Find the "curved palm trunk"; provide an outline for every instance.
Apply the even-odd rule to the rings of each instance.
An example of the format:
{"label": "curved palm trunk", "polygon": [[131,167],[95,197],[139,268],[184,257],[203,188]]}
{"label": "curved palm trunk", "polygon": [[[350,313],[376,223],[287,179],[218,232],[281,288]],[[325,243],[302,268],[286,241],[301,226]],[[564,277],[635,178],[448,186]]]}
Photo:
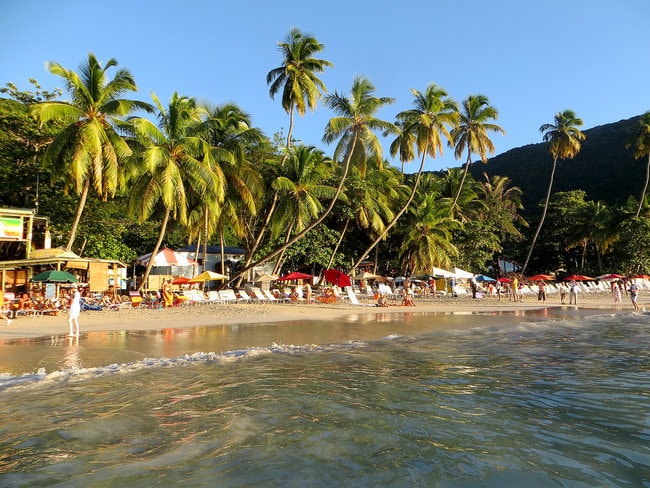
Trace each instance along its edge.
{"label": "curved palm trunk", "polygon": [[535,233],[526,259],[521,272],[522,276],[524,275],[537,239],[543,225],[547,212],[550,199],[556,166],[558,157],[557,154],[554,158],[552,171],[548,188],[543,211],[541,218]]}
{"label": "curved palm trunk", "polygon": [[90,186],[90,178],[86,176],[86,178],[78,206],[72,226],[70,232],[69,240],[66,246],[66,251],[71,251],[76,235],[81,216],[84,209],[88,194]]}
{"label": "curved palm trunk", "polygon": [[[194,261],[198,263],[198,259],[199,251],[201,244],[201,236],[199,232],[197,239],[194,256]],[[197,272],[197,264],[193,264],[193,267],[192,278],[197,275],[196,270]]]}
{"label": "curved palm trunk", "polygon": [[[259,247],[262,238],[268,227],[275,210],[277,204],[278,198],[277,192],[274,192],[272,203],[270,207],[263,225],[259,232],[257,237],[252,247],[248,253],[244,267],[248,269],[255,253]],[[288,132],[286,145],[287,149],[279,165],[283,166],[288,156],[291,145],[291,140],[293,128],[294,112],[294,107],[292,104],[290,112],[290,122]],[[243,277],[242,273],[237,281],[236,287],[240,287]]]}
{"label": "curved palm trunk", "polygon": [[354,270],[359,266],[365,256],[369,254],[381,240],[385,238],[390,229],[395,225],[398,220],[406,211],[414,199],[422,174],[427,151],[425,150],[423,153],[419,169],[410,195],[406,203],[394,217],[391,221],[373,242],[361,255],[361,256],[351,269]]}
{"label": "curved palm trunk", "polygon": [[166,230],[170,214],[170,210],[168,207],[165,211],[165,213],[157,241],[146,269],[142,280],[137,289],[138,293],[142,291],[148,279],[151,269],[153,265],[153,258],[158,252],[162,243]]}
{"label": "curved palm trunk", "polygon": [[351,146],[345,165],[341,180],[337,188],[336,192],[327,208],[322,215],[282,246],[261,258],[257,262],[247,265],[237,276],[237,278],[253,267],[260,265],[278,255],[285,250],[291,245],[297,241],[322,222],[329,214],[333,208],[341,192],[348,173],[350,168],[351,160],[358,137],[358,134],[355,132]]}
{"label": "curved palm trunk", "polygon": [[460,184],[452,205],[450,211],[452,215],[456,206],[462,190],[468,171],[469,167],[471,163],[471,151],[468,151],[468,156],[463,174]]}
{"label": "curved palm trunk", "polygon": [[209,209],[208,209],[207,205],[204,210],[204,237],[202,258],[203,266],[203,271],[207,270],[206,266],[207,260],[207,253],[208,231],[209,214],[208,216]]}
{"label": "curved palm trunk", "polygon": [[[277,274],[280,270],[282,266],[283,262],[283,260],[286,249],[284,249],[280,254],[276,263],[273,270],[272,274]],[[289,239],[292,231],[295,225],[295,220],[294,220],[287,230],[285,237],[285,244]]]}
{"label": "curved palm trunk", "polygon": [[646,177],[644,186],[639,203],[639,205],[636,213],[636,217],[638,218],[642,209],[645,197],[645,195],[647,191],[650,179],[650,153],[648,156],[648,163],[646,169]]}
{"label": "curved palm trunk", "polygon": [[351,219],[349,217],[346,221],[344,228],[342,232],[332,253],[326,268],[324,269],[330,269],[334,260],[334,258],[346,233]]}

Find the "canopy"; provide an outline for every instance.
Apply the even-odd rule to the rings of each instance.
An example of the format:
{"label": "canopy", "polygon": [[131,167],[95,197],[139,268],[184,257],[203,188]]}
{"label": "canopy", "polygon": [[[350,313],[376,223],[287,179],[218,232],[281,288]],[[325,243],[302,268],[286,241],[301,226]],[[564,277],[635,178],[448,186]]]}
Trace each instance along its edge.
{"label": "canopy", "polygon": [[[198,264],[196,261],[172,250],[166,247],[165,247],[156,254],[153,259],[153,266],[190,266]],[[138,257],[137,261],[144,265],[148,265],[151,258],[151,253]]]}
{"label": "canopy", "polygon": [[551,275],[541,274],[537,274],[528,278],[526,278],[530,281],[533,281],[552,280],[555,278]]}
{"label": "canopy", "polygon": [[565,281],[590,281],[595,279],[584,275],[573,274],[575,275],[570,275],[564,278]]}
{"label": "canopy", "polygon": [[258,275],[254,278],[253,282],[257,283],[262,282],[269,282],[277,280],[279,278],[275,275],[274,275],[266,273],[264,274]]}
{"label": "canopy", "polygon": [[499,283],[511,283],[512,281],[512,279],[505,277],[500,277],[498,280]]}
{"label": "canopy", "polygon": [[54,270],[49,270],[38,274],[31,279],[32,282],[57,283],[77,283],[78,279],[73,275],[69,273],[64,271]]}
{"label": "canopy", "polygon": [[625,276],[613,273],[611,274],[607,274],[596,277],[596,279],[603,280],[612,280],[624,278]]}
{"label": "canopy", "polygon": [[493,278],[485,275],[477,275],[475,278],[477,282],[494,282],[497,280]]}
{"label": "canopy", "polygon": [[188,284],[190,282],[190,278],[184,277],[185,276],[181,276],[176,278],[171,282],[171,284],[176,285]]}
{"label": "canopy", "polygon": [[227,276],[211,271],[205,271],[190,280],[189,283],[194,283],[205,282],[215,280],[224,280],[228,278]]}
{"label": "canopy", "polygon": [[349,276],[342,272],[338,270],[334,269],[328,269],[323,272],[326,280],[335,285],[341,287],[351,286],[351,281]]}
{"label": "canopy", "polygon": [[433,267],[432,270],[432,274],[436,277],[448,278],[452,278],[456,276],[452,272],[444,269]]}
{"label": "canopy", "polygon": [[456,267],[455,267],[451,270],[455,277],[461,279],[471,279],[474,275],[473,273],[466,271]]}
{"label": "canopy", "polygon": [[368,272],[363,271],[354,276],[354,279],[359,281],[364,280],[370,280],[375,279],[380,277],[381,276]]}
{"label": "canopy", "polygon": [[298,280],[302,279],[303,280],[312,279],[313,277],[314,276],[310,275],[304,273],[296,272],[292,272],[277,279],[277,281],[287,281]]}

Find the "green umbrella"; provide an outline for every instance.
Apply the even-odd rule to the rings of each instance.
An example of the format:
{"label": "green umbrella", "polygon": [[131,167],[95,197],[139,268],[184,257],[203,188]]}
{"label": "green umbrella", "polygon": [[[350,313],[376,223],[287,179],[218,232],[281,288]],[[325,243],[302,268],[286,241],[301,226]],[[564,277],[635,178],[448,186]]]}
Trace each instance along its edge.
{"label": "green umbrella", "polygon": [[64,271],[54,270],[49,270],[38,274],[31,279],[32,282],[57,283],[75,283],[79,280],[73,275],[69,273]]}

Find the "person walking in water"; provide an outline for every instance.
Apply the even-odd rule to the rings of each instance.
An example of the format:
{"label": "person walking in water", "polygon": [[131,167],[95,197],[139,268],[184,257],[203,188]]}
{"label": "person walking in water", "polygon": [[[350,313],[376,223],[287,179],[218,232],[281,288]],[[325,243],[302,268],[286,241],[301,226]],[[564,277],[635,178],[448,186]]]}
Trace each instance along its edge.
{"label": "person walking in water", "polygon": [[68,321],[69,329],[69,337],[79,337],[80,333],[80,329],[78,320],[81,310],[81,296],[79,291],[76,285],[72,285],[73,293],[73,297],[71,302]]}

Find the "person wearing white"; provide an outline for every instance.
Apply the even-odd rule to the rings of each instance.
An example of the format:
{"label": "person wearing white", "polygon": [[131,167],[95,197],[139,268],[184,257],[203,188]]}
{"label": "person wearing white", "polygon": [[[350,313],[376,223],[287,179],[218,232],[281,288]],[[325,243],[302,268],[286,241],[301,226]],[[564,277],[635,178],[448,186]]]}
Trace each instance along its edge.
{"label": "person wearing white", "polygon": [[70,307],[68,322],[69,328],[69,337],[79,337],[80,333],[80,329],[78,320],[81,310],[81,298],[80,293],[76,285],[73,285],[72,287],[74,291],[73,296]]}

